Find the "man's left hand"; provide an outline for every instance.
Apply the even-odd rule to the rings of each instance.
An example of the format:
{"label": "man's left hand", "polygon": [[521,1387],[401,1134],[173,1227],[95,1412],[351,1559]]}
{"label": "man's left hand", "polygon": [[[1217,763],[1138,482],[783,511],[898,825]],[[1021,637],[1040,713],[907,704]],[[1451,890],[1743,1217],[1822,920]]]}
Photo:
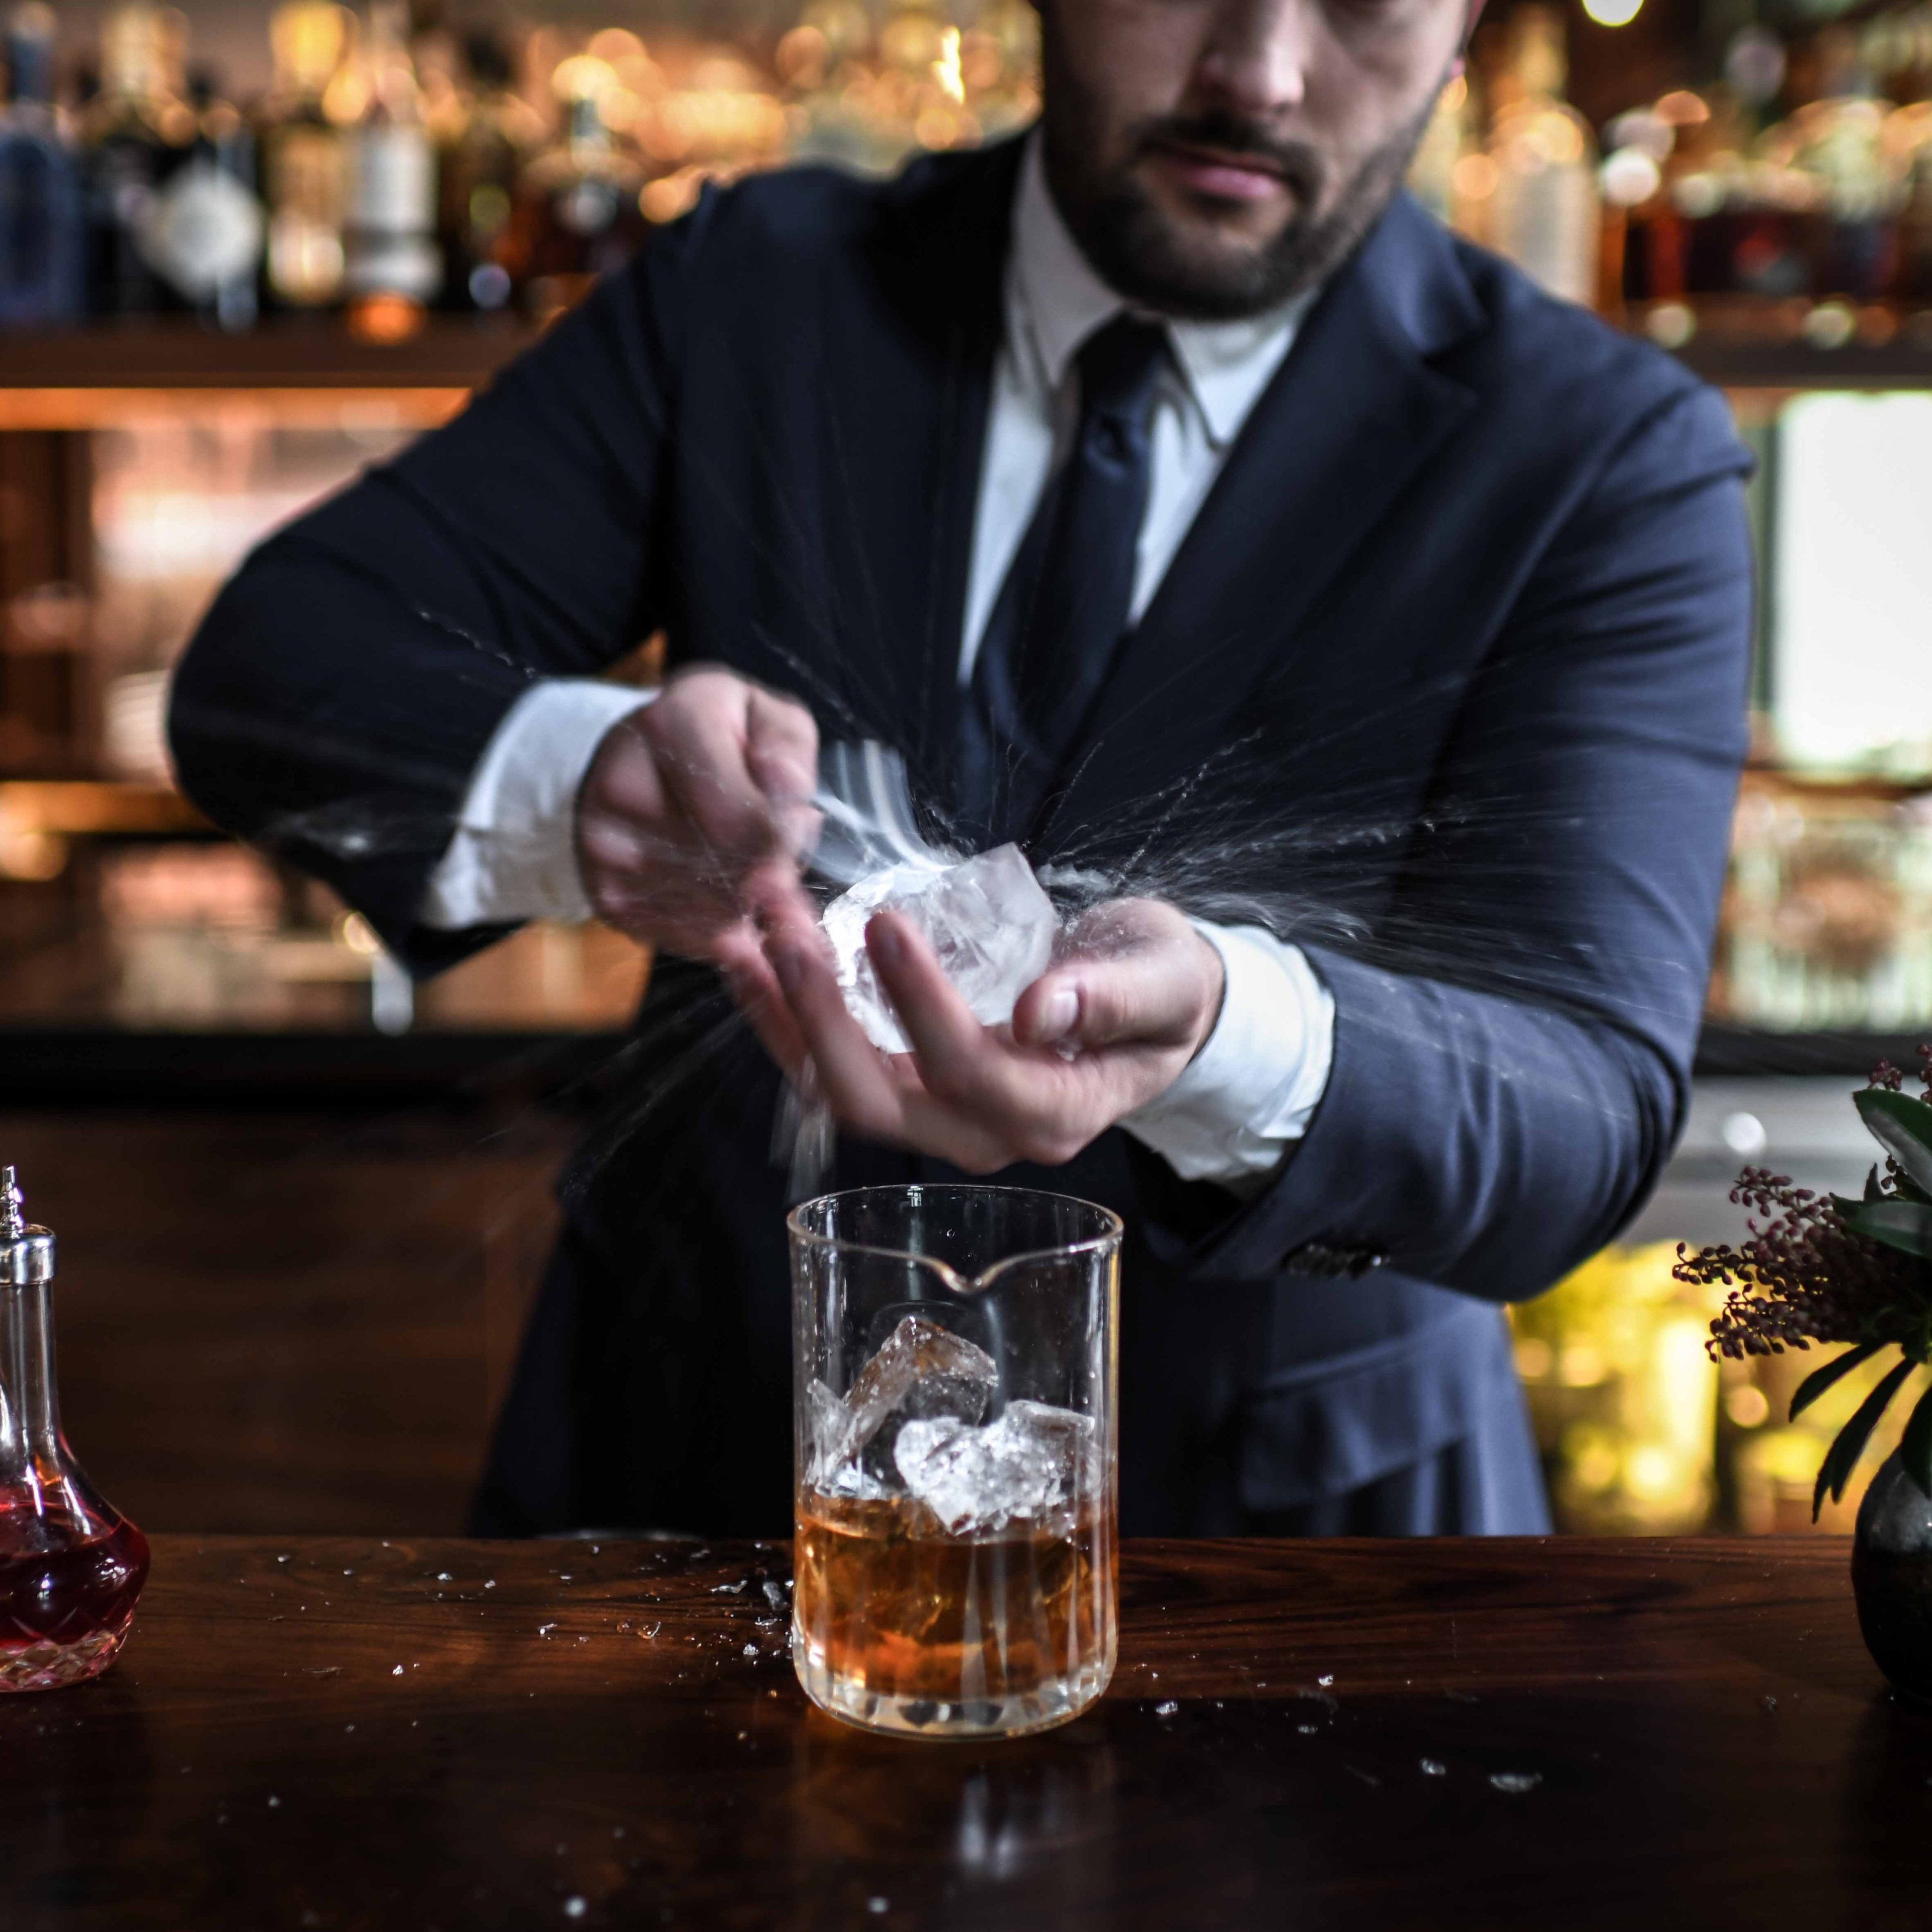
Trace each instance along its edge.
{"label": "man's left hand", "polygon": [[986,1028],[972,1014],[916,928],[902,915],[882,911],[868,924],[867,943],[878,982],[891,1000],[913,1051],[901,1056],[880,1053],[847,1010],[824,938],[817,927],[787,916],[770,928],[766,942],[780,990],[775,998],[763,985],[741,984],[740,997],[766,1047],[795,1078],[809,1061],[824,1097],[842,1127],[862,1137],[938,1156],[970,1174],[988,1174],[1020,1160],[1054,1166],[1069,1160],[1106,1129],[1167,1090],[1214,1029],[1225,987],[1220,956],[1178,911],[1160,901],[1132,898],[1094,908],[1075,928],[1060,957],[1019,998],[1010,1027]]}

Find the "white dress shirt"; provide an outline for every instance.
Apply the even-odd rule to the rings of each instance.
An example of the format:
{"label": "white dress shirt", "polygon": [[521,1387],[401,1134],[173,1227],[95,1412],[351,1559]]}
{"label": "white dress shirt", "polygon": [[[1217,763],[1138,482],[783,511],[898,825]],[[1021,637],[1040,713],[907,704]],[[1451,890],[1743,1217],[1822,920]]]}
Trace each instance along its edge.
{"label": "white dress shirt", "polygon": [[[1195,921],[1224,962],[1226,988],[1216,1028],[1175,1084],[1121,1124],[1188,1179],[1209,1179],[1244,1191],[1269,1172],[1304,1132],[1325,1086],[1333,1054],[1334,1000],[1300,950],[1258,928]],[[998,592],[1054,468],[1070,448],[1079,412],[1072,360],[1083,341],[1126,306],[1090,268],[1064,225],[1047,187],[1036,135],[1023,157],[1004,291],[1006,335],[996,364],[974,535],[958,674],[968,682]],[[574,861],[574,800],[598,746],[610,728],[650,695],[592,680],[540,682],[517,702],[490,740],[460,808],[456,832],[424,896],[424,923],[448,929],[537,917],[579,922],[592,916]],[[1174,361],[1156,389],[1148,503],[1139,534],[1131,614],[1144,610],[1217,476],[1228,448],[1291,346],[1306,299],[1269,316],[1232,322],[1168,322]]]}

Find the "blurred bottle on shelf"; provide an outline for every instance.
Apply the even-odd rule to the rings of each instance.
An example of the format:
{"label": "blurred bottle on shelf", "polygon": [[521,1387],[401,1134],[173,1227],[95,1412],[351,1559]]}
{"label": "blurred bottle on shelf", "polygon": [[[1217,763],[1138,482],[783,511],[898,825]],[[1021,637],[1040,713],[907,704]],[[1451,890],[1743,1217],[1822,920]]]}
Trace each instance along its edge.
{"label": "blurred bottle on shelf", "polygon": [[1508,63],[1496,86],[1496,112],[1486,149],[1496,174],[1486,213],[1487,240],[1551,293],[1588,306],[1596,304],[1599,275],[1599,207],[1594,138],[1587,121],[1562,98],[1568,73],[1561,17],[1547,7],[1521,5],[1510,18]]}
{"label": "blurred bottle on shelf", "polygon": [[442,284],[442,262],[436,242],[436,154],[422,110],[408,44],[408,8],[398,0],[374,0],[369,9],[365,59],[366,104],[348,140],[344,286],[351,329],[374,340],[394,340],[414,331]]}
{"label": "blurred bottle on shelf", "polygon": [[28,0],[8,14],[4,49],[11,96],[0,112],[0,327],[45,327],[77,320],[82,310],[85,227],[80,172],[58,123],[54,103],[54,12],[40,0]]}
{"label": "blurred bottle on shelf", "polygon": [[643,238],[646,226],[639,202],[645,172],[637,159],[620,147],[602,110],[620,84],[611,63],[588,53],[565,58],[555,70],[551,84],[564,117],[561,136],[532,161],[524,176],[520,214],[520,267],[527,280],[529,307],[540,318],[553,314],[580,298],[599,275],[621,265]]}
{"label": "blurred bottle on shelf", "polygon": [[109,16],[102,29],[100,93],[84,112],[81,123],[88,235],[88,308],[94,315],[109,318],[178,310],[183,303],[154,266],[146,238],[155,197],[191,152],[197,131],[195,111],[185,98],[182,70],[187,25],[176,10],[137,4],[120,8]]}
{"label": "blurred bottle on shelf", "polygon": [[328,307],[340,298],[344,271],[344,229],[347,193],[347,154],[344,130],[328,110],[329,89],[343,68],[352,16],[329,0],[295,0],[278,8],[269,21],[274,77],[260,121],[262,176],[268,212],[266,281],[268,299],[274,306],[301,311]]}
{"label": "blurred bottle on shelf", "polygon": [[150,196],[138,230],[142,258],[172,296],[206,320],[226,331],[246,329],[255,322],[266,221],[256,188],[256,144],[252,129],[234,106],[220,98],[214,76],[203,71],[190,79],[188,94],[194,113],[194,133],[184,159]]}
{"label": "blurred bottle on shelf", "polygon": [[1902,179],[1884,141],[1887,110],[1880,101],[1858,38],[1846,29],[1828,29],[1820,34],[1813,49],[1817,93],[1765,136],[1766,156],[1796,170],[1810,184],[1812,292],[1862,304],[1884,296],[1892,275],[1894,225],[1903,198]]}
{"label": "blurred bottle on shelf", "polygon": [[446,308],[483,312],[503,310],[513,298],[515,252],[512,224],[519,182],[527,158],[541,144],[542,123],[513,88],[514,67],[508,50],[497,34],[479,31],[467,36],[463,50],[469,82],[439,154],[440,232],[443,257],[442,300]]}
{"label": "blurred bottle on shelf", "polygon": [[1932,100],[1916,100],[1899,107],[1887,118],[1886,139],[1900,174],[1900,189],[1892,294],[1902,305],[1915,309],[1932,306]]}
{"label": "blurred bottle on shelf", "polygon": [[[1470,159],[1479,163],[1478,178],[1493,176],[1492,166],[1480,154],[1475,136],[1472,94],[1467,74],[1457,74],[1444,86],[1410,166],[1406,183],[1411,194],[1441,221],[1480,239],[1478,224],[1469,217]],[[1486,195],[1493,181],[1484,182]]]}

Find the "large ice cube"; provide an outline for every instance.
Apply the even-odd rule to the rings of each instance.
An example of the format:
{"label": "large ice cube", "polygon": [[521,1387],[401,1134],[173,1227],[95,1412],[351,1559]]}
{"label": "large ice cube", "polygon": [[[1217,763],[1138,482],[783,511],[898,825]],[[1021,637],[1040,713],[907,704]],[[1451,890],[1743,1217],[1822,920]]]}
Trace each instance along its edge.
{"label": "large ice cube", "polygon": [[951,866],[920,860],[888,867],[860,882],[828,905],[821,922],[836,955],[838,976],[848,1008],[875,1045],[888,1052],[904,1052],[909,1046],[876,979],[863,942],[866,923],[877,910],[890,908],[909,917],[932,944],[948,977],[983,1025],[1010,1022],[1018,996],[1049,964],[1059,924],[1051,902],[1018,847],[1007,844]]}
{"label": "large ice cube", "polygon": [[895,1481],[893,1453],[897,1436],[909,1420],[938,1418],[969,1424],[978,1422],[989,1406],[998,1380],[992,1358],[969,1340],[924,1317],[908,1314],[860,1370],[843,1399],[816,1379],[807,1388],[808,1424],[814,1450],[810,1476],[818,1486],[837,1494],[881,1493]]}
{"label": "large ice cube", "polygon": [[1016,1519],[1039,1520],[1061,1509],[1092,1483],[1091,1459],[1097,1438],[1090,1418],[1021,1399],[1010,1402],[994,1423],[977,1427],[950,1418],[908,1420],[899,1429],[894,1451],[896,1465],[908,1490],[954,1534],[996,1532]]}

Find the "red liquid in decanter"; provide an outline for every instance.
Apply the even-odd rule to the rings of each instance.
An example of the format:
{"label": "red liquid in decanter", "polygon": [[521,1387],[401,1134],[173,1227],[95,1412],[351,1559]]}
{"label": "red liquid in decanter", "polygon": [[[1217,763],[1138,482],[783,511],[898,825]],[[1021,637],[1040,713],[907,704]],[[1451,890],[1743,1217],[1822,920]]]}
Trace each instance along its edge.
{"label": "red liquid in decanter", "polygon": [[50,1303],[56,1243],[50,1230],[26,1222],[14,1168],[0,1166],[0,1692],[52,1690],[86,1682],[108,1667],[126,1636],[148,1569],[149,1548],[142,1533],[103,1499],[86,1479],[58,1424]]}
{"label": "red liquid in decanter", "polygon": [[66,1511],[36,1513],[33,1495],[16,1490],[0,1494],[0,1692],[56,1688],[86,1681],[106,1668],[127,1634],[149,1568],[147,1539],[136,1526],[110,1510],[90,1520]]}

